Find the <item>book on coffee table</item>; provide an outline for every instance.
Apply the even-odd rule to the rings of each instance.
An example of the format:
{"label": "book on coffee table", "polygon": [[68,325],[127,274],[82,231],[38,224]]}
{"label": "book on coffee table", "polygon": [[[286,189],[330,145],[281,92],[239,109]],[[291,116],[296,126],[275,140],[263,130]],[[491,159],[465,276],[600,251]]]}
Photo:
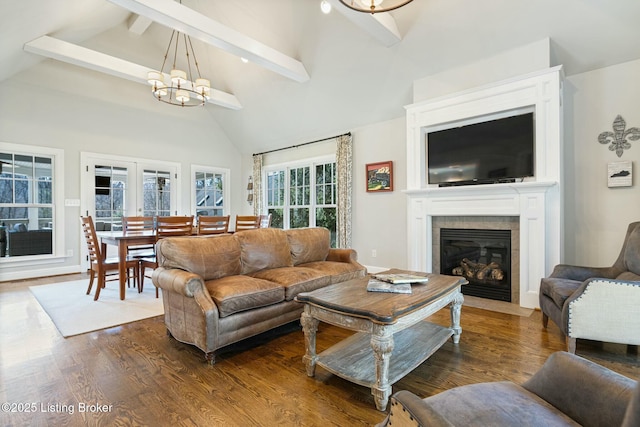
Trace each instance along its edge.
{"label": "book on coffee table", "polygon": [[372,276],[378,280],[394,284],[423,283],[429,281],[428,277],[421,276],[417,275],[400,273],[394,274],[376,274]]}
{"label": "book on coffee table", "polygon": [[400,293],[408,294],[412,293],[411,284],[409,283],[402,283],[396,284],[371,278],[368,283],[367,287],[367,291],[374,292]]}

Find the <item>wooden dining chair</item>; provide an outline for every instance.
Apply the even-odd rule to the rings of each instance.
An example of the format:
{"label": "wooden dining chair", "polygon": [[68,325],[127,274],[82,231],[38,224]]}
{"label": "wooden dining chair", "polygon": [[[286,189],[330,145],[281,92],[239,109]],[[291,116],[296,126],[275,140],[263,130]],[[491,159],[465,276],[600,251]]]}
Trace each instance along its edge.
{"label": "wooden dining chair", "polygon": [[[122,218],[122,229],[124,233],[131,233],[149,231],[153,231],[155,228],[154,221],[154,217],[150,216],[127,216]],[[130,246],[127,248],[130,255],[137,258],[152,256],[154,256],[154,245],[138,245],[134,246]]]}
{"label": "wooden dining chair", "polygon": [[240,216],[236,215],[235,232],[251,229],[255,229],[260,227],[260,216]]}
{"label": "wooden dining chair", "polygon": [[[96,277],[98,278],[94,299],[98,300],[101,289],[104,288],[108,277],[115,276],[112,280],[118,280],[119,258],[106,258],[106,254],[102,252],[102,248],[96,234],[95,227],[91,216],[86,217],[80,217],[83,232],[87,244],[90,263],[90,279],[88,288],[86,294],[89,295]],[[128,275],[127,280],[134,279],[134,284],[139,278],[139,263],[137,258],[127,258],[126,263],[126,272],[131,270],[135,273],[131,276]]]}
{"label": "wooden dining chair", "polygon": [[[175,236],[189,236],[193,234],[193,215],[189,216],[158,216],[156,220],[156,235],[157,239]],[[154,255],[149,257],[140,258],[139,282],[139,291],[142,293],[145,276],[145,271],[147,268],[154,269],[158,268],[157,259],[154,252]],[[156,288],[156,299],[159,295],[158,287]]]}
{"label": "wooden dining chair", "polygon": [[200,235],[219,234],[223,234],[228,232],[228,228],[230,216],[198,216],[197,234]]}
{"label": "wooden dining chair", "polygon": [[259,228],[269,228],[271,225],[272,214],[270,213],[266,215],[260,215],[260,223]]}

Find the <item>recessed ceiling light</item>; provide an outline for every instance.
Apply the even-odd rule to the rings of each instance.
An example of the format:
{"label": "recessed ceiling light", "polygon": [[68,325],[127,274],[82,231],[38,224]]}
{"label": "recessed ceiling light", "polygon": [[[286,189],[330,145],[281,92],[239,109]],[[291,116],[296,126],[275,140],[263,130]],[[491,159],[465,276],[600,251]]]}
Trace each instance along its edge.
{"label": "recessed ceiling light", "polygon": [[240,58],[243,63],[248,63],[249,61],[249,60],[243,57]]}
{"label": "recessed ceiling light", "polygon": [[320,4],[320,7],[323,13],[325,14],[329,14],[331,11],[332,7],[330,3],[326,0],[322,0]]}

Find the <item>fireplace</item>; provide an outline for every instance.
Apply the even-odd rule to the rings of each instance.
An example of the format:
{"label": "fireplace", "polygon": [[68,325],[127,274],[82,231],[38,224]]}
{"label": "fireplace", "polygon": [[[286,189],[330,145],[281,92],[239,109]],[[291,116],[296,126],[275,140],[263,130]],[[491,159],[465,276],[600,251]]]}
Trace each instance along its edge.
{"label": "fireplace", "polygon": [[[485,217],[514,218],[518,225],[518,242],[512,241],[511,301],[527,308],[539,307],[539,281],[551,272],[553,266],[561,263],[563,251],[562,166],[562,67],[554,67],[514,78],[424,101],[407,106],[407,177],[405,194],[408,198],[407,210],[408,268],[416,271],[437,272],[440,266],[439,251],[434,250],[440,242],[434,222],[438,218],[449,218],[462,215],[475,218]],[[438,187],[428,183],[428,162],[427,139],[429,132],[467,121],[494,120],[502,113],[523,110],[534,111],[534,176],[517,182],[447,187]],[[484,228],[479,226],[467,226],[462,228]]]}
{"label": "fireplace", "polygon": [[440,232],[440,270],[442,274],[462,276],[470,283],[462,287],[463,294],[503,301],[511,302],[511,230],[460,229],[442,228]]}

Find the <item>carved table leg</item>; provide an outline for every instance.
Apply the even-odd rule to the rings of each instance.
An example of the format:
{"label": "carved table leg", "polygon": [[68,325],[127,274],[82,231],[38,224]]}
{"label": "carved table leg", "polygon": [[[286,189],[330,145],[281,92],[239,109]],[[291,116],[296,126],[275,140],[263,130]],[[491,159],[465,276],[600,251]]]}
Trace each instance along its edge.
{"label": "carved table leg", "polygon": [[390,359],[394,346],[393,334],[388,333],[383,327],[371,335],[371,345],[375,356],[376,382],[372,388],[372,392],[377,409],[380,411],[385,411],[392,390],[392,386],[389,382],[389,367]]}
{"label": "carved table leg", "polygon": [[462,328],[460,326],[460,320],[461,308],[464,301],[463,295],[459,290],[458,293],[455,295],[450,307],[451,313],[451,327],[453,331],[453,343],[458,344],[460,340],[460,336],[462,332]]}
{"label": "carved table leg", "polygon": [[307,375],[312,378],[315,373],[315,367],[317,359],[316,350],[316,335],[319,321],[311,316],[308,312],[308,306],[305,306],[305,309],[301,316],[301,322],[305,339],[305,354],[303,357],[303,361],[306,366]]}

